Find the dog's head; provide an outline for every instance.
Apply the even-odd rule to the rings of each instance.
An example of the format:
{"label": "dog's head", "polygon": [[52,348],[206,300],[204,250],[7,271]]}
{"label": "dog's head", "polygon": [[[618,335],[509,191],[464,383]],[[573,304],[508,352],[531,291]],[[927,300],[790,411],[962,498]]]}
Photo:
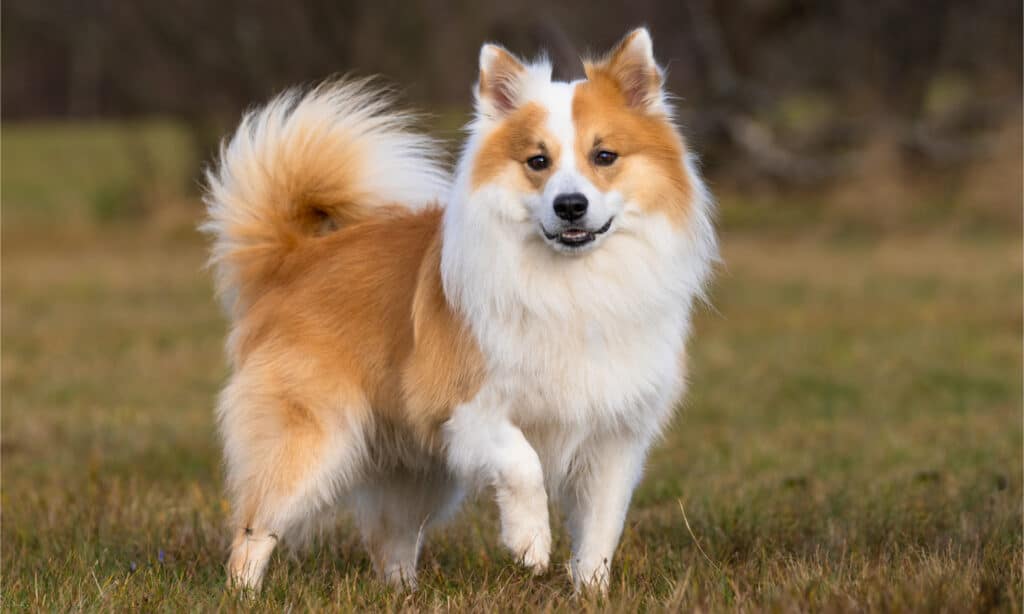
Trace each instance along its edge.
{"label": "dog's head", "polygon": [[609,54],[598,60],[585,62],[586,79],[572,83],[552,82],[550,65],[545,62],[526,64],[500,46],[488,44],[481,49],[473,136],[466,160],[470,192],[494,194],[480,205],[494,207],[499,218],[530,226],[542,242],[559,253],[578,255],[594,250],[617,233],[638,233],[650,223],[684,225],[695,186],[687,165],[684,143],[673,123],[663,89],[663,72],[655,62],[650,34],[643,28],[632,31]]}

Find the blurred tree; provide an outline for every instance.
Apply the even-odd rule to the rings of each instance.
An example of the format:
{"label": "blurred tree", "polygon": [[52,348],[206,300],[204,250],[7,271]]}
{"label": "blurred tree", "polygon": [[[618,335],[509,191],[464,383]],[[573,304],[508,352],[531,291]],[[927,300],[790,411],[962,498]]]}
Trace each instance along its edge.
{"label": "blurred tree", "polygon": [[492,4],[460,0],[374,1],[305,0],[287,3],[270,0],[139,0],[127,3],[107,0],[9,0],[2,5],[3,118],[171,115],[184,119],[194,135],[197,157],[207,157],[219,137],[244,109],[291,85],[312,82],[336,73],[383,74],[414,102],[434,109],[467,108],[480,42],[494,39],[527,56],[547,48],[561,78],[580,75],[579,54],[605,50],[630,27],[646,23],[653,31],[659,58],[667,65],[671,90],[679,94],[680,117],[712,168],[727,166],[756,177],[797,185],[815,184],[849,171],[847,152],[876,138],[889,138],[919,162],[955,163],[983,152],[973,137],[979,130],[1020,114],[1022,4],[1017,0],[832,1],[794,0],[639,0],[629,3],[573,0],[557,3],[515,0]]}

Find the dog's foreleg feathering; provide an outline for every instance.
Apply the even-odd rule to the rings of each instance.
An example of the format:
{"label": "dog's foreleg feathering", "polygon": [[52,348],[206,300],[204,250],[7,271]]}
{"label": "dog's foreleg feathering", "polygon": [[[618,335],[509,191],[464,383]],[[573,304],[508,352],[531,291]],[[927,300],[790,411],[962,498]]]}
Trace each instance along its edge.
{"label": "dog's foreleg feathering", "polygon": [[482,391],[472,402],[458,406],[445,426],[446,449],[449,466],[466,480],[494,487],[501,523],[501,539],[522,564],[538,574],[547,570],[551,548],[551,533],[548,515],[548,502],[541,461],[521,430],[507,419],[506,409],[496,395]]}
{"label": "dog's foreleg feathering", "polygon": [[572,539],[572,555],[570,569],[574,586],[579,590],[607,591],[612,558],[620,539],[632,493],[641,476],[642,468],[649,444],[645,439],[634,435],[609,435],[587,445],[575,475],[564,487],[563,502]]}

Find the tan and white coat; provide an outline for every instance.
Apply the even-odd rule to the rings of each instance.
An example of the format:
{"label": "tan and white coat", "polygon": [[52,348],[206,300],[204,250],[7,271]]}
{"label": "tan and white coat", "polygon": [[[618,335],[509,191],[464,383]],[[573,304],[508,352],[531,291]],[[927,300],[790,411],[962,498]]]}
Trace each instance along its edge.
{"label": "tan and white coat", "polygon": [[[503,541],[521,562],[540,573],[550,558],[549,495],[564,507],[573,539],[572,574],[577,586],[607,587],[610,564],[647,451],[669,419],[684,389],[685,346],[693,303],[701,294],[716,252],[709,198],[669,112],[647,30],[635,30],[604,59],[587,64],[585,81],[552,83],[547,63],[526,65],[498,46],[486,45],[481,52],[476,116],[451,185],[434,159],[435,144],[408,131],[405,117],[392,113],[366,83],[327,84],[305,95],[287,94],[246,118],[209,177],[209,221],[218,286],[233,321],[228,346],[234,372],[218,408],[237,532],[228,569],[232,583],[258,588],[275,542],[336,500],[348,499],[377,569],[391,582],[413,583],[423,530],[446,517],[467,490],[493,486],[500,511]],[[568,192],[583,194],[590,203],[580,225],[600,231],[583,247],[568,246],[550,238],[553,198]],[[613,165],[594,163],[598,150],[618,154]],[[525,161],[541,155],[547,166],[536,170]]]}

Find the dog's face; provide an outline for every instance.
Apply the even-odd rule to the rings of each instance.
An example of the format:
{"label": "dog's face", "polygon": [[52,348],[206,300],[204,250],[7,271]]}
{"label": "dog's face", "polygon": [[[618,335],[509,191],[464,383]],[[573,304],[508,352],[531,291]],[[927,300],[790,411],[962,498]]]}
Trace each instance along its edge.
{"label": "dog's face", "polygon": [[508,208],[498,215],[514,223],[530,224],[545,246],[563,254],[578,255],[594,250],[617,233],[641,233],[650,222],[684,225],[693,187],[685,162],[685,147],[669,116],[662,89],[663,76],[653,57],[650,35],[643,28],[632,32],[602,60],[585,63],[587,79],[572,83],[552,82],[547,64],[527,66],[501,47],[486,44],[481,51],[475,130],[479,143],[471,155],[471,189],[497,191],[501,196],[491,206]]}

